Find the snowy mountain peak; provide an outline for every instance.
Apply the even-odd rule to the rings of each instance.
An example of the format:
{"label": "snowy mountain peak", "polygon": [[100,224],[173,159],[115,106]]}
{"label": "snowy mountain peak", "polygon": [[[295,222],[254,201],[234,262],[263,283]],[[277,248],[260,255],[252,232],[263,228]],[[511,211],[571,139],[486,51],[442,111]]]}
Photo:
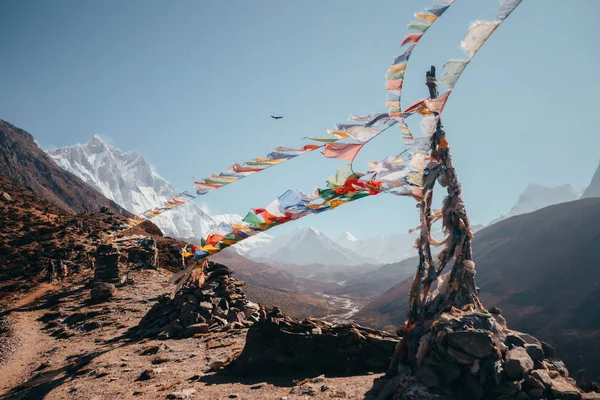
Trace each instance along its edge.
{"label": "snowy mountain peak", "polygon": [[[64,169],[74,174],[103,194],[128,210],[136,214],[140,214],[144,211],[159,206],[178,191],[148,164],[141,155],[133,151],[124,152],[109,144],[98,135],[94,135],[87,143],[74,145],[47,152],[55,162]],[[231,214],[211,218],[192,202],[185,205],[169,211],[152,220],[166,235],[181,238],[202,238],[222,221],[233,222],[241,222],[241,217]]]}

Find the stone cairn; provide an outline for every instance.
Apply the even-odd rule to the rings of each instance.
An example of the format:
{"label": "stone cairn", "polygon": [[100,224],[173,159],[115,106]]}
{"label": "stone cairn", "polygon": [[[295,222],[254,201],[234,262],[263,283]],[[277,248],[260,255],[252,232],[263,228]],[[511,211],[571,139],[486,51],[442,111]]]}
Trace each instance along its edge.
{"label": "stone cairn", "polygon": [[119,265],[119,260],[121,255],[118,249],[111,244],[99,244],[95,254],[95,263],[94,280],[96,281],[112,283],[117,283],[121,281],[121,271]]}
{"label": "stone cairn", "polygon": [[127,254],[127,261],[140,268],[145,268],[158,269],[158,250],[156,240],[153,238],[149,237],[138,240],[137,245],[129,248]]}
{"label": "stone cairn", "polygon": [[[527,334],[508,329],[499,309],[493,308],[488,312],[471,306],[461,310],[455,309],[441,314],[436,318],[414,328],[420,332],[413,331],[402,339],[386,377],[376,383],[368,399],[474,399],[515,399],[519,400],[538,399],[556,399],[575,400],[582,399],[582,393],[561,361],[554,359],[554,350],[550,345]],[[586,393],[583,398],[596,399],[600,397],[589,397]]]}
{"label": "stone cairn", "polygon": [[239,376],[297,376],[302,378],[324,374],[343,375],[365,374],[369,372],[384,372],[388,366],[398,339],[388,333],[360,326],[354,323],[334,324],[312,318],[299,322],[282,313],[279,308],[275,307],[271,311],[260,310],[261,319],[248,330],[245,346],[241,354],[226,368],[226,372]]}
{"label": "stone cairn", "polygon": [[136,335],[144,337],[153,337],[159,339],[167,339],[192,336],[211,332],[246,329],[259,320],[259,305],[247,300],[241,288],[246,283],[231,277],[232,273],[226,266],[208,262],[199,279],[192,279],[179,289],[173,298],[167,294],[159,297],[158,301],[143,318],[136,330]]}

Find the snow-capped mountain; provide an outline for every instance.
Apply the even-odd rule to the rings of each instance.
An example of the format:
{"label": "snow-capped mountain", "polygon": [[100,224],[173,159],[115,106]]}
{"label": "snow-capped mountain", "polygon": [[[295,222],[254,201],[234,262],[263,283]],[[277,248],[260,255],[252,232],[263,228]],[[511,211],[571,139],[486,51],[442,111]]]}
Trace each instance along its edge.
{"label": "snow-capped mountain", "polygon": [[149,164],[138,154],[134,152],[123,152],[104,142],[99,136],[95,135],[87,143],[70,146],[48,152],[55,162],[64,169],[76,175],[103,194],[131,212],[137,214],[161,204],[167,197],[175,193],[175,188],[153,170]]}
{"label": "snow-capped mountain", "polygon": [[[144,211],[159,206],[178,191],[163,178],[138,154],[134,152],[124,152],[106,143],[96,134],[87,143],[70,146],[47,152],[59,166],[79,177],[107,197],[133,213],[140,214]],[[204,212],[195,203],[189,203],[169,211],[153,219],[154,223],[162,230],[165,235],[180,238],[202,238],[222,221],[235,222],[241,221],[241,216],[230,214],[212,217]]]}
{"label": "snow-capped mountain", "polygon": [[351,266],[368,264],[372,261],[342,246],[315,229],[310,228],[299,228],[287,234],[272,238],[268,243],[249,252],[247,256],[255,260],[272,261],[286,264],[301,265],[315,264],[341,266]]}
{"label": "snow-capped mountain", "polygon": [[492,221],[489,225],[513,216],[532,212],[551,205],[577,200],[581,197],[581,191],[574,188],[567,184],[551,188],[532,183],[529,184],[519,198],[517,202],[508,213],[502,215],[498,218]]}

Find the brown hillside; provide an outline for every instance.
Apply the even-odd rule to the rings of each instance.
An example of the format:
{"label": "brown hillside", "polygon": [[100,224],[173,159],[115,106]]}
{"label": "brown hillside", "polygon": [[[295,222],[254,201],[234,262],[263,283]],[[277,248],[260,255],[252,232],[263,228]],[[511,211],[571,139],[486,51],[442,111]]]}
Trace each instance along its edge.
{"label": "brown hillside", "polygon": [[32,135],[25,131],[14,126],[6,121],[0,120],[0,175],[12,180],[53,204],[71,213],[84,212],[98,212],[102,206],[108,207],[117,214],[132,216],[129,212],[105,197],[74,175],[60,168],[35,142]]}
{"label": "brown hillside", "polygon": [[[481,290],[481,298],[486,307],[496,306],[500,307],[511,328],[530,333],[555,345],[561,358],[567,363],[573,374],[596,380],[600,377],[600,247],[600,198],[591,198],[551,206],[532,213],[516,216],[493,225],[477,233],[473,244],[477,269],[477,283]],[[358,322],[376,327],[391,329],[403,322],[406,314],[409,285],[408,280],[393,287],[359,312],[355,317]]]}
{"label": "brown hillside", "polygon": [[[29,289],[35,286],[46,278],[44,271],[49,258],[64,260],[74,273],[88,269],[90,263],[89,252],[95,250],[95,245],[104,233],[117,229],[128,221],[126,217],[111,214],[95,213],[83,213],[72,215],[10,180],[0,176],[0,258],[0,297],[7,296],[15,291]],[[181,267],[179,251],[184,243],[174,239],[153,235],[157,229],[152,223],[146,222],[128,233],[138,233],[154,236],[157,240],[159,248],[159,261],[161,266],[173,270]]]}

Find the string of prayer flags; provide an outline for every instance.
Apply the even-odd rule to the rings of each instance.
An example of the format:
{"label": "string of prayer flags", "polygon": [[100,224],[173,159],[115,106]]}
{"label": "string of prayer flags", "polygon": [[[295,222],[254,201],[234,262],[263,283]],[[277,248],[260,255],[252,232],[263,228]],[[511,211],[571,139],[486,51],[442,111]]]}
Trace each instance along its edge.
{"label": "string of prayer flags", "polygon": [[[419,31],[419,33],[410,33],[404,37],[401,43],[401,47],[412,42],[412,44],[404,53],[394,58],[393,63],[389,68],[386,77],[386,88],[388,91],[388,97],[385,105],[388,110],[389,117],[396,119],[402,132],[403,138],[409,140],[413,139],[413,136],[403,119],[418,111],[423,112],[424,104],[422,100],[413,104],[406,109],[402,111],[401,102],[402,88],[409,59],[415,47],[429,27],[447,10],[454,0],[440,0],[424,12],[419,12],[415,13],[415,18],[419,21],[411,21],[406,28]],[[411,142],[411,145],[417,142]]]}

